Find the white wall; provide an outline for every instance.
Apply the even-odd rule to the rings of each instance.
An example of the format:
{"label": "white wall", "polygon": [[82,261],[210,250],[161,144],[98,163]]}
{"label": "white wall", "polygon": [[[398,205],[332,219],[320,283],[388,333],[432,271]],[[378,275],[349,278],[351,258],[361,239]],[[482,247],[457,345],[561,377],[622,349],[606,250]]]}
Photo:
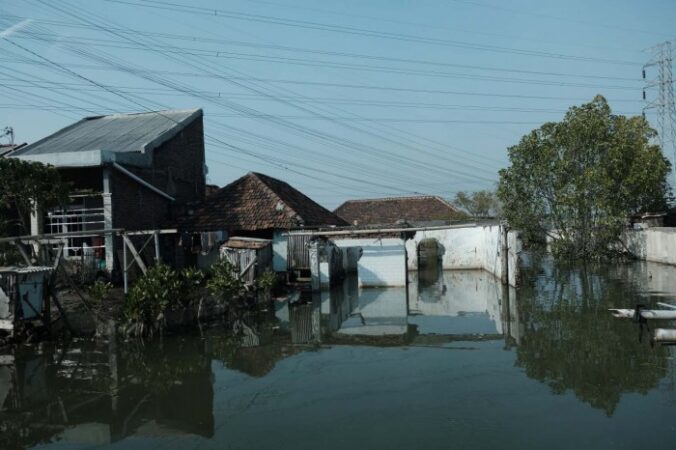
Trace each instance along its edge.
{"label": "white wall", "polygon": [[359,286],[364,287],[406,286],[407,273],[406,266],[406,248],[403,238],[384,238],[364,237],[362,238],[336,239],[332,240],[339,248],[352,247],[361,247],[363,252],[358,262],[358,268]]}
{"label": "white wall", "polygon": [[[442,248],[442,268],[446,270],[469,269],[484,269],[499,278],[503,276],[503,263],[502,252],[504,236],[501,225],[472,226],[439,230],[417,231],[413,239],[406,242],[408,257],[407,268],[411,271],[418,271],[417,247],[422,240],[431,238],[436,239]],[[510,232],[507,241],[509,247],[508,258],[509,267],[508,274],[510,284],[515,286],[518,278],[518,255],[521,249],[517,232]]]}
{"label": "white wall", "polygon": [[667,264],[676,265],[676,228],[659,227],[640,230],[632,230],[625,232],[624,237],[625,242],[630,252],[640,259]]}

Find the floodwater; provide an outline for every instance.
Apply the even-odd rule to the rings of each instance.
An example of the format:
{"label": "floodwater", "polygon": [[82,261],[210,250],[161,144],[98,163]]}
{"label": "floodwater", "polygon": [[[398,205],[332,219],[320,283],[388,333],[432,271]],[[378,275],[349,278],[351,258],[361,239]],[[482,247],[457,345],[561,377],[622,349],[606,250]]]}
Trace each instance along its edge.
{"label": "floodwater", "polygon": [[27,346],[3,357],[0,366],[0,448],[113,448],[326,449],[438,449],[676,449],[676,378],[673,347],[651,347],[646,335],[640,341],[638,324],[611,318],[607,308],[676,300],[676,268],[654,264],[636,263],[597,267],[556,268],[550,263],[531,262],[520,290],[505,289],[485,272],[470,271],[440,273],[433,269],[412,274],[408,289],[359,289],[352,278],[330,293],[299,300],[296,304],[278,303],[273,310],[238,319],[235,324],[212,326],[187,336],[169,336],[146,344],[84,340],[69,343]]}

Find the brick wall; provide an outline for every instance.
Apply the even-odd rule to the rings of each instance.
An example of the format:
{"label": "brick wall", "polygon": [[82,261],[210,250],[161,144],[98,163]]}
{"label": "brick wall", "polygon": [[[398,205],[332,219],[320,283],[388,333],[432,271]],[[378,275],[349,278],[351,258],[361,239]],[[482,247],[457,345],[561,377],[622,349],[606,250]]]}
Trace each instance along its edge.
{"label": "brick wall", "polygon": [[170,201],[163,197],[144,187],[126,175],[114,169],[111,174],[113,219],[113,228],[122,228],[128,230],[143,230],[159,228],[163,226],[169,215],[170,207]]}
{"label": "brick wall", "polygon": [[152,168],[144,168],[126,167],[131,171],[146,181],[175,198],[176,202],[172,206],[172,211],[179,215],[186,203],[196,202],[204,199],[206,182],[204,171],[205,157],[202,117],[199,117],[174,137],[153,151],[153,159]]}
{"label": "brick wall", "polygon": [[176,202],[171,202],[141,185],[118,171],[113,171],[112,191],[113,195],[113,226],[133,230],[167,227],[173,226],[172,217],[180,214],[185,204],[200,201],[204,199],[206,182],[204,173],[205,155],[203,133],[203,121],[201,115],[175,136],[153,151],[153,163],[151,168],[142,168],[126,167],[132,172],[154,186],[175,198]]}

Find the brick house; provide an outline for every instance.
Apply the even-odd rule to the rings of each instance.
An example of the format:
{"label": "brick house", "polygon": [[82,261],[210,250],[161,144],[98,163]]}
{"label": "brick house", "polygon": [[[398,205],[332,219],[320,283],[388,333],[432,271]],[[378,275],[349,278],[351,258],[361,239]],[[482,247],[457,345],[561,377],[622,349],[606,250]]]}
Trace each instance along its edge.
{"label": "brick house", "polygon": [[350,224],[356,226],[367,226],[384,225],[405,224],[417,226],[440,225],[455,219],[462,218],[464,214],[451,204],[437,196],[413,196],[411,197],[396,197],[372,199],[354,200],[347,201],[334,210],[335,214]]}
{"label": "brick house", "polygon": [[273,240],[273,267],[276,272],[283,272],[287,270],[288,246],[289,241],[285,235],[289,230],[310,229],[347,225],[344,221],[287,183],[263,174],[251,172],[208,196],[189,216],[179,221],[179,228],[184,231],[198,232],[225,231],[229,236],[249,237],[269,239]]}
{"label": "brick house", "polygon": [[71,185],[71,203],[65,207],[36,214],[31,219],[31,234],[81,232],[85,236],[66,239],[66,257],[78,257],[85,248],[93,248],[100,267],[112,271],[116,266],[116,256],[121,247],[120,239],[109,233],[100,233],[106,230],[123,229],[127,231],[156,229],[164,226],[185,210],[186,205],[204,200],[206,187],[205,178],[206,173],[203,128],[203,114],[201,109],[190,109],[87,117],[40,140],[12,152],[11,157],[48,164],[56,167],[65,181]]}

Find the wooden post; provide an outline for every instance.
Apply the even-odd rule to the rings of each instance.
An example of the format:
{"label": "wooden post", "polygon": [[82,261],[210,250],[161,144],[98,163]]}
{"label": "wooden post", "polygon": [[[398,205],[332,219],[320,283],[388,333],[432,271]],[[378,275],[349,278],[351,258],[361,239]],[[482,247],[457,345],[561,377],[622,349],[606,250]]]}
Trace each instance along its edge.
{"label": "wooden post", "polygon": [[159,232],[157,231],[156,230],[153,234],[154,243],[155,247],[155,256],[156,264],[160,264],[161,262],[160,251]]}
{"label": "wooden post", "polygon": [[125,241],[123,241],[123,273],[124,293],[127,294],[128,292],[128,269],[129,269],[128,265],[127,246]]}
{"label": "wooden post", "polygon": [[507,225],[501,224],[499,228],[501,233],[500,232],[501,242],[501,263],[502,261],[501,280],[502,284],[509,284],[509,259],[508,236],[508,230]]}

